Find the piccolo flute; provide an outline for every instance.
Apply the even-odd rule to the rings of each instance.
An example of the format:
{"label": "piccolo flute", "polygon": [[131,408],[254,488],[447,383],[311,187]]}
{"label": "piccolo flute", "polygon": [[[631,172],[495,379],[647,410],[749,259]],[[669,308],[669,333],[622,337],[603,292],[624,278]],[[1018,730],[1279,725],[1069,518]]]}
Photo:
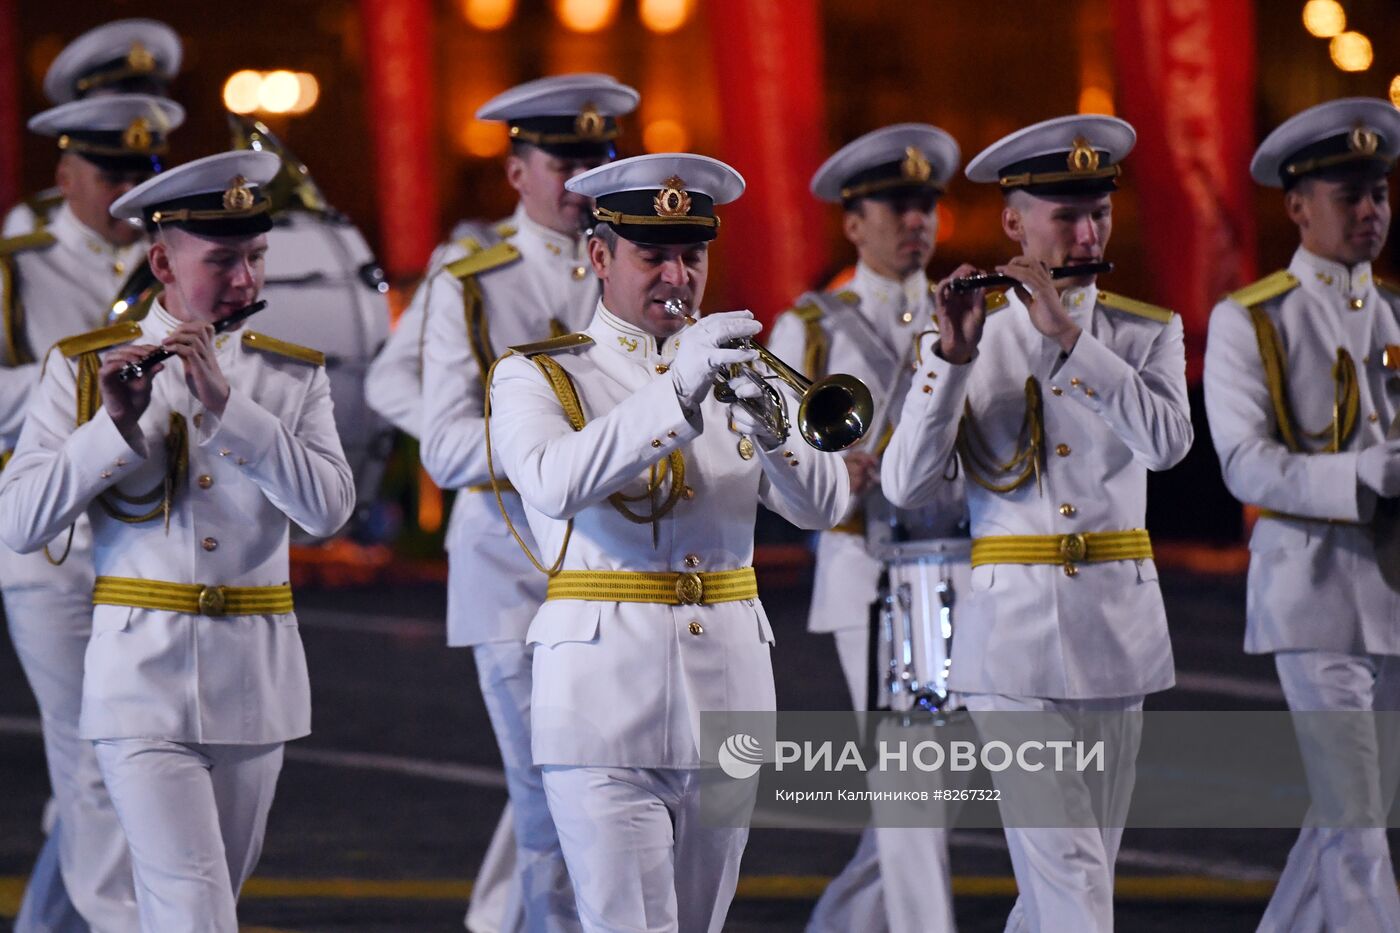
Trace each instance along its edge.
{"label": "piccolo flute", "polygon": [[[163,348],[154,351],[137,361],[128,363],[119,370],[118,377],[124,383],[143,377],[156,364],[176,355],[173,350]],[[259,300],[236,311],[214,324],[214,330],[216,334],[225,332],[237,324],[266,307],[266,300]]]}
{"label": "piccolo flute", "polygon": [[[1018,281],[1009,275],[999,274],[976,274],[952,280],[950,287],[954,292],[961,293],[990,288],[1017,285]],[[1075,264],[1050,268],[1051,279],[1074,278],[1084,276],[1111,273],[1113,269],[1113,262],[1096,262]]]}

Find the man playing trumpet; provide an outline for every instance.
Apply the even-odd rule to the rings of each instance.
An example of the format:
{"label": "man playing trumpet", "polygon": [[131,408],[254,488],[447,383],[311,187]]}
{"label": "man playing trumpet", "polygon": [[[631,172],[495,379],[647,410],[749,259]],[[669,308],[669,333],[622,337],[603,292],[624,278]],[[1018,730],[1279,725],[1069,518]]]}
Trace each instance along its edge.
{"label": "man playing trumpet", "polygon": [[[954,294],[951,280],[977,271],[965,265],[937,286],[935,307],[939,332],[920,341],[920,365],[881,469],[886,494],[895,505],[913,507],[938,494],[954,455],[965,472],[973,536],[971,593],[962,602],[949,682],[973,712],[1042,711],[1068,724],[1081,713],[1129,714],[1142,708],[1144,694],[1172,687],[1175,678],[1163,604],[1144,521],[1147,470],[1165,470],[1184,458],[1191,441],[1181,320],[1169,311],[1100,291],[1093,277],[1051,279],[1050,267],[1102,261],[1112,227],[1111,191],[1136,134],[1126,122],[1109,117],[1071,116],[1040,123],[1004,138],[979,154],[965,170],[970,180],[999,184],[1005,197],[1001,226],[1022,253],[997,270],[1019,283],[1004,295]],[[1111,931],[1113,870],[1122,828],[1039,822],[1052,828],[1016,828],[1009,819],[1006,832],[1021,897],[1008,928],[1026,923],[1031,930]],[[1116,809],[1130,789],[1135,739],[1110,747],[1117,760]]]}
{"label": "man playing trumpet", "polygon": [[[700,712],[775,709],[768,626],[751,567],[755,511],[760,502],[804,528],[829,527],[845,513],[849,482],[841,460],[768,432],[744,406],[723,404],[710,393],[717,368],[754,361],[754,350],[728,346],[761,330],[748,311],[712,314],[689,326],[666,302],[694,315],[704,294],[710,241],[718,233],[714,207],[738,198],[744,182],[728,165],[696,155],[659,154],[623,160],[570,179],[568,189],[598,199],[588,257],[604,288],[587,331],[516,348],[494,368],[489,425],[495,464],[519,493],[549,581],[547,598],[529,629],[533,660],[532,744],[575,891],[584,930],[720,930],[735,890],[747,830],[700,826]],[[758,390],[748,379],[734,379],[734,390],[748,397]]]}

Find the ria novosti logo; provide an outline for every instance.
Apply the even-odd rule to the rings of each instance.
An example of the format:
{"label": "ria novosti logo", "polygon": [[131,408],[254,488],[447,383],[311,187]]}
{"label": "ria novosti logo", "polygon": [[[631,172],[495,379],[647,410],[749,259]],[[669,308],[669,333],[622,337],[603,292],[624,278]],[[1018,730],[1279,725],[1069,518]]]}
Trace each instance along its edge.
{"label": "ria novosti logo", "polygon": [[757,774],[763,763],[763,749],[761,743],[751,735],[744,733],[737,733],[728,737],[719,748],[717,758],[722,771],[731,778],[741,780],[749,778]]}

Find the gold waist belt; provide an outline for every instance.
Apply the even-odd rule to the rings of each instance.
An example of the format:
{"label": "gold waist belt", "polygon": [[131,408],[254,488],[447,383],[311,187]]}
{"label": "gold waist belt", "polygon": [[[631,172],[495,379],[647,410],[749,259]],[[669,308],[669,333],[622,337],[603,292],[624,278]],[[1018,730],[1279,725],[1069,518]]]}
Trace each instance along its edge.
{"label": "gold waist belt", "polygon": [[649,603],[669,605],[702,605],[756,598],[758,594],[755,572],[751,566],[734,570],[709,572],[560,571],[549,579],[547,586],[547,600],[564,599],[615,602]]}
{"label": "gold waist belt", "polygon": [[[488,483],[470,485],[462,488],[462,491],[468,493],[475,493],[492,492],[492,484]],[[516,491],[509,482],[501,481],[499,485],[501,493],[515,493]]]}
{"label": "gold waist belt", "polygon": [[143,579],[99,576],[94,587],[93,602],[98,605],[113,605],[212,616],[267,615],[289,613],[293,611],[292,589],[288,584],[257,587],[216,586],[196,584],[182,584]]}
{"label": "gold waist belt", "polygon": [[989,564],[1061,564],[1069,576],[1077,574],[1075,564],[1127,560],[1152,559],[1153,553],[1148,532],[1142,528],[1122,531],[1078,533],[1063,535],[990,536],[972,541],[971,562],[973,567]]}
{"label": "gold waist belt", "polygon": [[1300,516],[1264,508],[1260,508],[1258,517],[1281,520],[1308,522],[1357,527],[1365,527],[1364,523],[1340,519]]}

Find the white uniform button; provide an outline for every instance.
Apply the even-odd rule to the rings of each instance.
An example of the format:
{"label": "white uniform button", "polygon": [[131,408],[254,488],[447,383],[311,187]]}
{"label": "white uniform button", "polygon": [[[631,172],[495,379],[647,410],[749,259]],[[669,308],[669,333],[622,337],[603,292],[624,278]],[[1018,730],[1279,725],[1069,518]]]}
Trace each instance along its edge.
{"label": "white uniform button", "polygon": [[1062,395],[1063,390],[1057,386],[1051,386],[1051,393],[1056,396]]}
{"label": "white uniform button", "polygon": [[662,446],[662,442],[658,439],[653,439],[651,442],[651,446],[654,448],[659,448]]}
{"label": "white uniform button", "polygon": [[203,549],[208,552],[211,552],[217,549],[218,545],[218,541],[212,537],[206,537],[201,542]]}
{"label": "white uniform button", "polygon": [[704,627],[699,621],[693,620],[688,625],[688,630],[692,636],[701,636],[704,632]]}
{"label": "white uniform button", "polygon": [[117,458],[115,461],[115,465],[120,468],[127,465],[126,459],[122,458]]}
{"label": "white uniform button", "polygon": [[572,277],[576,280],[581,280],[586,276],[587,272],[586,268],[583,266],[576,266],[571,270]]}
{"label": "white uniform button", "polygon": [[662,363],[664,364],[656,364],[654,368],[657,374],[663,374],[667,373],[669,369],[669,365]]}
{"label": "white uniform button", "polygon": [[1062,443],[1056,446],[1056,454],[1061,457],[1068,457],[1072,451],[1071,446]]}
{"label": "white uniform button", "polygon": [[684,560],[685,566],[693,568],[699,566],[701,559],[698,555],[692,553],[685,556]]}
{"label": "white uniform button", "polygon": [[113,473],[109,470],[102,470],[99,475],[103,479],[108,479],[112,477]]}
{"label": "white uniform button", "polygon": [[227,457],[231,455],[232,451],[227,448],[221,448],[218,452],[219,456],[223,457]]}
{"label": "white uniform button", "polygon": [[212,476],[207,474],[203,474],[198,477],[197,482],[198,486],[202,489],[209,489],[213,484]]}
{"label": "white uniform button", "polygon": [[1075,506],[1069,503],[1064,503],[1059,508],[1060,514],[1065,517],[1072,517],[1077,514],[1077,510]]}

